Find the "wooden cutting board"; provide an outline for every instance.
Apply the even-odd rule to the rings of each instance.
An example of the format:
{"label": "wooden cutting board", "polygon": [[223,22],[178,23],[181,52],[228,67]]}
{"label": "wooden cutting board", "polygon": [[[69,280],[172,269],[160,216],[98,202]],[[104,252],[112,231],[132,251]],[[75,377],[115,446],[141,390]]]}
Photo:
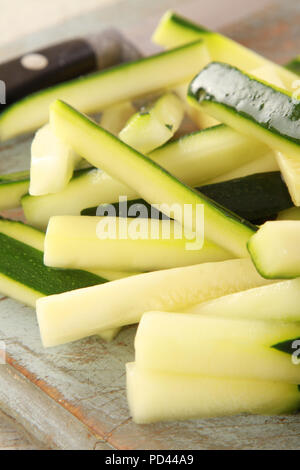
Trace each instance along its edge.
{"label": "wooden cutting board", "polygon": [[[65,449],[276,449],[300,449],[300,415],[273,417],[239,415],[231,417],[140,426],[133,423],[128,412],[125,387],[125,363],[134,359],[133,342],[135,327],[125,328],[114,342],[108,344],[94,337],[63,346],[44,350],[41,344],[34,310],[3,296],[0,300],[0,340],[6,341],[7,365],[0,365],[0,408],[19,422],[46,447]],[[271,7],[225,30],[229,36],[274,60],[283,63],[300,52],[299,33],[300,18],[298,0],[281,2],[277,0]],[[28,168],[30,139],[25,138],[17,143],[11,142],[0,146],[0,173]],[[140,22],[135,21],[122,28],[128,36],[142,43]],[[160,14],[159,10],[145,26],[142,38],[149,37],[155,23]],[[188,11],[195,21],[201,21],[201,12],[194,1],[194,13]],[[35,36],[34,45],[40,45],[45,40],[45,36]],[[95,25],[96,19],[94,14],[87,23],[86,29]],[[77,26],[75,21],[69,31],[75,35]],[[52,37],[50,29],[47,34]]]}

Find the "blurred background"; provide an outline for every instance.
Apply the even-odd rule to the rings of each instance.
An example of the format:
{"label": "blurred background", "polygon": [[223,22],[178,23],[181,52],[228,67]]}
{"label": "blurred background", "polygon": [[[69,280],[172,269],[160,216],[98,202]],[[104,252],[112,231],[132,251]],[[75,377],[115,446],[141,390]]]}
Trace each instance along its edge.
{"label": "blurred background", "polygon": [[159,18],[166,9],[171,8],[211,28],[221,28],[228,24],[235,23],[269,5],[273,0],[211,0],[207,1],[203,0],[55,0],[48,1],[33,0],[0,0],[0,32],[0,57],[2,61],[15,53],[22,53],[31,49],[33,45],[43,45],[53,41],[98,30],[108,26],[114,26],[120,29],[129,36],[139,41],[144,51],[149,53],[155,51],[155,46],[150,44],[150,36]]}

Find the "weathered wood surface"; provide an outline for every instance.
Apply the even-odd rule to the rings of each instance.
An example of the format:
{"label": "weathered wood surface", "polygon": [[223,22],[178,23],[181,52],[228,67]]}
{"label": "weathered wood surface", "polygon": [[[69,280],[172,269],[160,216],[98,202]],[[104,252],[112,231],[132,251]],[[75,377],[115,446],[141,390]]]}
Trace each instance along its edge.
{"label": "weathered wood surface", "polygon": [[[12,416],[47,447],[59,448],[114,449],[300,449],[300,417],[296,415],[287,417],[237,416],[220,419],[200,420],[191,422],[160,424],[145,426],[135,425],[130,418],[126,402],[125,385],[125,363],[133,359],[133,349],[134,327],[124,329],[113,343],[107,344],[94,337],[64,346],[44,350],[41,345],[34,311],[7,298],[0,298],[0,340],[5,340],[7,353],[7,365],[0,365],[0,406],[8,415]],[[226,33],[273,59],[285,61],[299,52],[299,1],[276,2],[273,7],[231,28],[226,29]],[[0,149],[0,172],[26,168],[28,161],[30,140],[25,140],[14,146],[4,144]],[[194,20],[201,20],[201,12],[195,8]],[[130,32],[138,37],[132,21]],[[91,18],[90,23],[94,24],[95,19]],[[144,33],[150,35],[146,27]]]}

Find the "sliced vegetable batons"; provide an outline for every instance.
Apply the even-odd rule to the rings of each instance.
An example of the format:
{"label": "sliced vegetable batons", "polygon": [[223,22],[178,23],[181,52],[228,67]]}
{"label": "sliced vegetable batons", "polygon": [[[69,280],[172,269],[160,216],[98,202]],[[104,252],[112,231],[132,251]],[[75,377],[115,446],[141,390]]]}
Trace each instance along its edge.
{"label": "sliced vegetable batons", "polygon": [[[221,125],[205,130],[190,134],[164,145],[150,153],[149,157],[169,171],[185,183],[192,186],[196,186],[204,183],[208,180],[233,170],[240,166],[251,162],[252,168],[248,171],[257,172],[261,167],[259,160],[268,158],[264,170],[278,168],[275,162],[275,158],[271,155],[267,146],[244,136],[226,126]],[[73,178],[63,191],[57,194],[37,197],[26,196],[21,200],[25,215],[30,224],[42,228],[46,227],[50,217],[54,215],[79,215],[83,209],[97,206],[101,204],[118,202],[121,195],[126,196],[128,200],[137,198],[138,194],[128,186],[109,176],[100,170],[93,170],[76,172]],[[257,161],[257,166],[253,165]]]}
{"label": "sliced vegetable batons", "polygon": [[253,262],[257,269],[263,277],[274,279],[296,278],[300,276],[300,247],[299,243],[300,233],[300,221],[296,220],[283,220],[279,221],[269,221],[262,225],[254,237],[251,238],[248,244],[248,248]]}
{"label": "sliced vegetable batons", "polygon": [[103,285],[48,297],[37,302],[37,312],[42,340],[45,347],[52,346],[92,335],[95,331],[127,325],[139,322],[143,312],[153,309],[159,309],[167,311],[181,310],[198,303],[234,292],[270,283],[261,277],[257,272],[250,259],[237,259],[226,261],[165,270],[142,274],[104,284]]}
{"label": "sliced vegetable batons", "polygon": [[[77,111],[61,101],[56,101],[51,105],[50,118],[50,123],[55,134],[93,165],[100,167],[122,182],[126,183],[144,198],[148,203],[159,205],[160,211],[173,218],[183,225],[183,227],[197,233],[203,230],[203,220],[199,219],[198,214],[201,207],[205,210],[205,237],[229,251],[237,257],[247,256],[246,243],[257,228],[236,215],[227,211],[216,203],[185,185],[150,159],[130,147],[98,126],[92,121]],[[189,216],[186,216],[187,208],[190,207]]]}
{"label": "sliced vegetable batons", "polygon": [[[34,228],[20,222],[4,219],[0,219],[0,289],[1,293],[34,308],[38,299],[45,296],[87,286],[100,284],[107,281],[99,276],[90,272],[74,270],[57,270],[45,267],[43,261],[44,233]],[[119,329],[102,331],[99,335],[106,340],[110,340],[114,338],[119,331]]]}
{"label": "sliced vegetable batons", "polygon": [[300,367],[292,359],[295,352],[299,349],[300,333],[300,323],[237,319],[216,317],[209,315],[186,314],[162,312],[148,312],[143,315],[139,325],[135,341],[135,360],[138,367],[144,369],[155,370],[167,373],[194,374],[216,377],[232,377],[244,379],[267,380],[298,384],[300,379]]}
{"label": "sliced vegetable batons", "polygon": [[190,103],[201,108],[242,133],[262,141],[275,150],[285,152],[295,158],[300,157],[300,101],[295,99],[284,91],[256,79],[252,76],[246,74],[240,70],[227,64],[215,62],[208,65],[191,82],[189,90],[189,99]]}
{"label": "sliced vegetable batons", "polygon": [[126,367],[127,393],[129,408],[134,421],[139,424],[146,424],[161,421],[169,421],[206,418],[243,413],[269,415],[295,412],[299,409],[300,401],[300,393],[297,385],[278,382],[249,380],[230,378],[219,378],[195,375],[164,373],[156,371],[141,369],[134,363],[128,363]]}

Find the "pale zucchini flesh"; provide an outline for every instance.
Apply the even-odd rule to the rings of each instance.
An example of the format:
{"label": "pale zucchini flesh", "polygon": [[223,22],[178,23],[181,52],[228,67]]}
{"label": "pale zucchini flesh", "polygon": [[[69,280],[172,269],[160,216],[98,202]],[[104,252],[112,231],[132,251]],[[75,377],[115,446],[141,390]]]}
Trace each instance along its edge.
{"label": "pale zucchini flesh", "polygon": [[193,306],[185,311],[189,313],[215,316],[213,317],[234,318],[238,319],[241,318],[259,320],[282,321],[300,322],[300,279],[295,279],[275,283],[270,285],[262,286],[231,294]]}
{"label": "pale zucchini flesh", "polygon": [[[19,222],[6,219],[0,219],[0,249],[1,253],[0,262],[0,289],[1,293],[29,306],[35,308],[37,300],[43,296],[89,285],[105,282],[107,280],[96,273],[81,271],[62,270],[60,271],[45,267],[43,263],[44,233],[34,228]],[[112,340],[118,333],[120,329],[111,329],[95,333],[107,341]]]}
{"label": "pale zucchini flesh", "polygon": [[[143,315],[139,325],[135,340],[135,357],[136,365],[142,369],[156,370],[167,373],[194,374],[216,377],[228,377],[244,379],[280,381],[293,384],[299,384],[300,378],[300,366],[292,362],[293,343],[300,338],[300,323],[223,318],[209,315],[186,314],[163,312],[148,312]],[[278,345],[287,343],[287,351],[279,349]]]}
{"label": "pale zucchini flesh", "polygon": [[148,153],[170,140],[178,129],[183,118],[184,111],[182,102],[173,93],[167,93],[158,99],[155,103],[149,110],[143,109],[131,117],[119,134],[120,139],[137,150],[142,153]]}
{"label": "pale zucchini flesh", "polygon": [[287,209],[280,212],[277,217],[277,220],[300,220],[300,208],[298,207],[294,207]]}
{"label": "pale zucchini flesh", "polygon": [[300,207],[300,161],[299,157],[292,156],[282,152],[277,151],[275,154],[277,162],[283,177],[288,187],[290,194],[295,206]]}
{"label": "pale zucchini flesh", "polygon": [[102,113],[100,121],[100,125],[105,129],[113,134],[117,136],[126,124],[130,117],[135,114],[136,110],[132,103],[129,101],[125,101],[125,102],[117,104],[106,109]]}
{"label": "pale zucchini flesh", "polygon": [[[196,223],[196,205],[203,205],[205,213],[205,237],[239,257],[247,256],[246,244],[251,235],[255,232],[256,228],[234,214],[229,212],[200,193],[186,186],[151,160],[130,147],[102,129],[89,119],[61,101],[57,101],[51,105],[50,118],[50,123],[57,136],[72,147],[75,152],[83,156],[91,164],[104,170],[120,181],[129,185],[149,203],[163,205],[161,211],[169,217],[172,213],[172,207],[179,207],[174,218],[192,232],[199,229]],[[183,217],[185,204],[190,204],[192,216],[188,218]]]}
{"label": "pale zucchini flesh", "polygon": [[240,178],[259,173],[264,173],[268,172],[279,171],[274,152],[270,151],[270,152],[259,158],[253,160],[228,172],[221,175],[213,178],[206,183],[211,184],[231,180],[235,178]]}
{"label": "pale zucchini flesh", "polygon": [[284,414],[298,411],[300,402],[300,393],[297,385],[278,382],[247,380],[228,378],[219,378],[195,375],[163,373],[156,371],[145,370],[137,367],[135,363],[127,363],[126,368],[127,390],[128,405],[134,422],[138,424],[147,424],[160,421],[169,421],[208,418],[220,416],[226,416],[240,413],[270,415]]}
{"label": "pale zucchini flesh", "polygon": [[30,183],[29,190],[30,195],[38,196],[61,191],[69,182],[73,174],[75,166],[81,159],[72,149],[72,148],[57,138],[51,129],[49,124],[47,124],[38,130],[32,142],[31,149]]}
{"label": "pale zucchini flesh", "polygon": [[53,216],[49,222],[45,239],[44,256],[44,262],[46,266],[74,269],[97,269],[123,271],[144,272],[216,261],[222,261],[233,257],[223,249],[206,240],[201,248],[196,239],[188,238],[182,230],[179,224],[171,220],[133,219],[110,217],[69,216]]}
{"label": "pale zucchini flesh", "polygon": [[198,40],[193,43],[165,52],[129,63],[123,64],[66,82],[57,85],[28,96],[20,101],[6,108],[0,116],[0,141],[6,140],[15,136],[38,129],[48,121],[49,106],[56,99],[62,99],[84,112],[91,114],[101,111],[110,106],[151,93],[157,92],[189,80],[210,60],[204,41]]}
{"label": "pale zucchini flesh", "polygon": [[230,64],[248,72],[258,68],[267,66],[278,75],[279,78],[289,90],[293,90],[293,83],[297,78],[297,74],[292,71],[280,66],[238,43],[218,33],[211,31],[206,28],[191,21],[171,11],[167,11],[163,16],[152,37],[153,41],[161,46],[169,48],[177,47],[199,38],[204,41],[208,49],[212,61],[218,61]]}
{"label": "pale zucchini flesh", "polygon": [[21,206],[21,198],[28,192],[29,186],[29,171],[24,171],[15,173],[0,175],[0,211],[7,210],[17,208]]}
{"label": "pale zucchini flesh", "polygon": [[189,90],[189,101],[231,127],[244,134],[260,140],[273,149],[285,152],[295,158],[300,157],[300,102],[282,90],[276,88],[247,74],[236,68],[223,63],[214,62],[205,67],[191,83]]}
{"label": "pale zucchini flesh", "polygon": [[296,220],[283,220],[279,221],[269,221],[262,225],[256,234],[250,240],[248,244],[248,249],[250,253],[252,260],[260,274],[264,277],[272,279],[277,279],[294,278],[300,276],[300,247],[299,243],[300,235],[300,221]]}
{"label": "pale zucchini flesh", "polygon": [[[252,166],[247,172],[257,173],[262,167],[267,171],[278,169],[276,163],[267,146],[244,136],[226,126],[221,125],[191,134],[164,145],[150,153],[149,157],[174,175],[186,184],[193,186],[200,185],[213,178],[228,172],[238,171],[238,166],[242,169],[245,164]],[[111,177],[100,170],[90,170],[85,172],[77,173],[64,190],[57,194],[38,197],[25,196],[22,200],[22,204],[25,215],[30,224],[42,229],[46,228],[49,218],[54,215],[79,215],[84,208],[97,206],[101,204],[118,202],[120,195],[127,196],[128,200],[137,198],[138,194],[128,186]],[[267,160],[263,165],[259,163],[261,159]]]}
{"label": "pale zucchini flesh", "polygon": [[42,340],[45,347],[61,344],[88,336],[93,335],[95,331],[137,323],[140,319],[143,312],[155,309],[159,309],[167,311],[179,311],[195,304],[231,293],[266,284],[270,282],[260,277],[250,259],[239,259],[213,263],[209,263],[142,274],[111,282],[91,288],[81,289],[63,294],[52,296],[37,301],[37,313]]}

